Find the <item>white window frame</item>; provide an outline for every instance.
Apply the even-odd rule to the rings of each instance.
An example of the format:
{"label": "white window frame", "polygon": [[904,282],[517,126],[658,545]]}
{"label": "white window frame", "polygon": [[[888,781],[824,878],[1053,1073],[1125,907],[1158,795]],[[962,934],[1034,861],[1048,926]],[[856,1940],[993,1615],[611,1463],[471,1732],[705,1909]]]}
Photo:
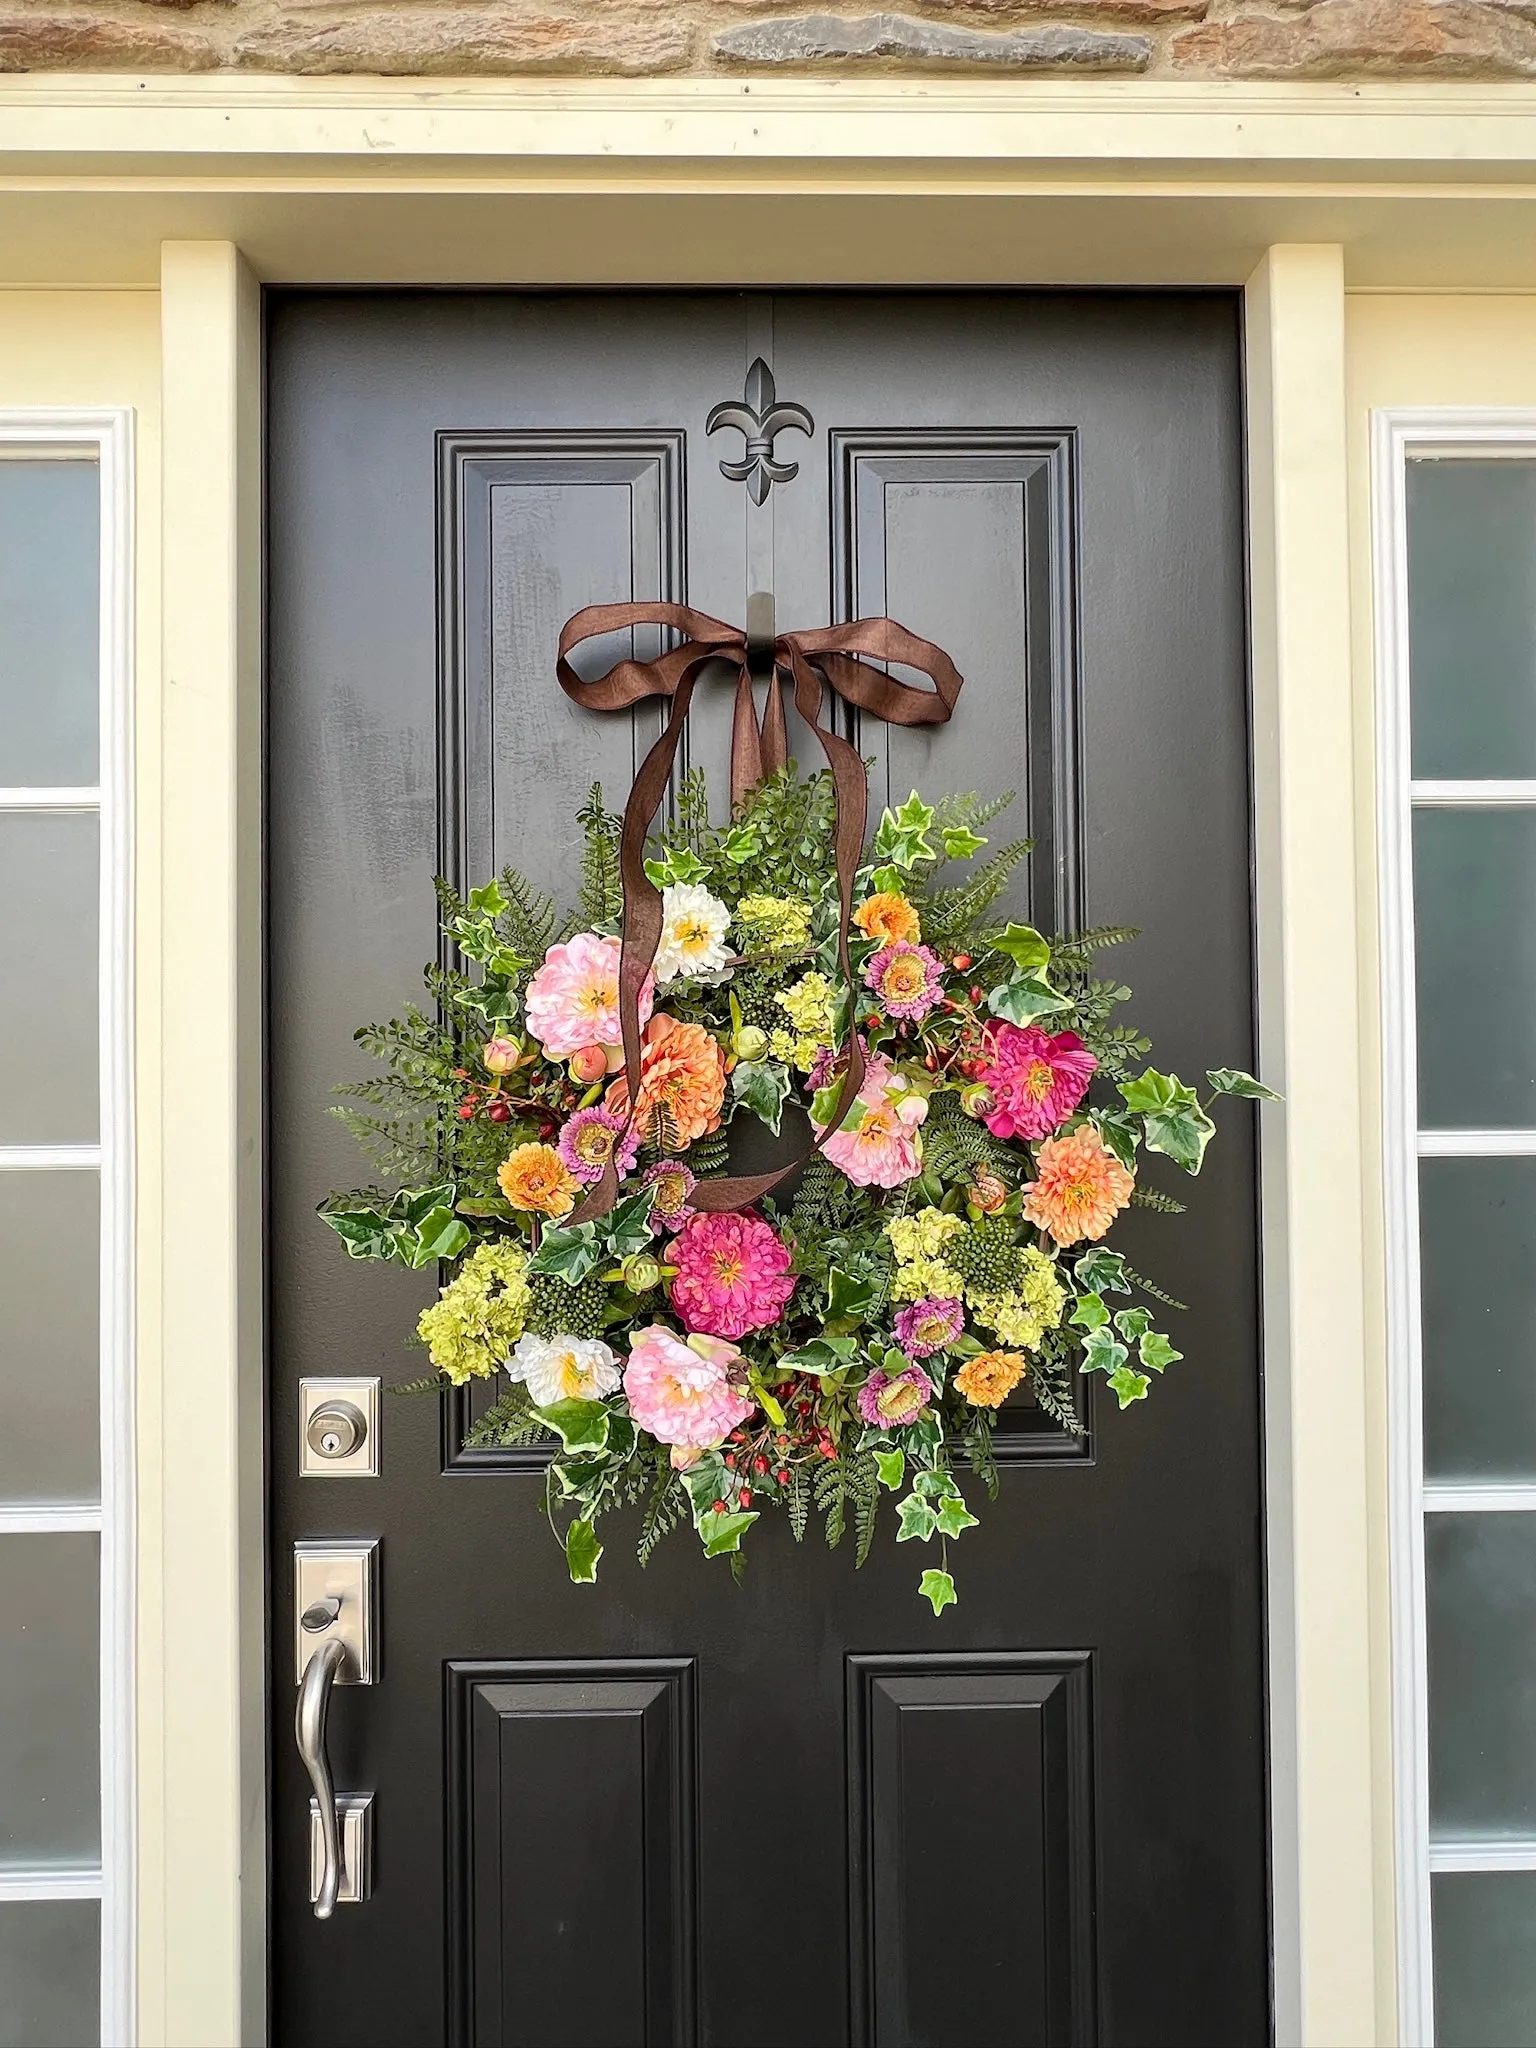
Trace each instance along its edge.
{"label": "white window frame", "polygon": [[98,813],[100,829],[99,1052],[100,1132],[96,1146],[0,1146],[0,1171],[100,1171],[100,1331],[101,1505],[0,1507],[0,1539],[6,1533],[87,1531],[100,1533],[101,1860],[99,1868],[0,1872],[0,1900],[101,1899],[101,2041],[112,2048],[133,2042],[135,2025],[134,1802],[134,1299],[132,699],[133,657],[133,416],[130,408],[0,409],[0,459],[90,458],[97,462],[100,494],[99,641],[99,784],[89,788],[0,788],[0,812]]}
{"label": "white window frame", "polygon": [[1430,1841],[1425,1515],[1454,1512],[1536,1512],[1536,1485],[1426,1484],[1423,1469],[1418,1163],[1424,1157],[1536,1157],[1536,1130],[1422,1130],[1418,1123],[1412,845],[1413,814],[1427,808],[1536,809],[1536,780],[1414,781],[1410,751],[1407,470],[1410,460],[1536,458],[1536,411],[1391,408],[1372,416],[1372,504],[1378,745],[1378,838],[1381,933],[1382,1118],[1387,1299],[1394,1776],[1398,1926],[1399,2036],[1404,2048],[1434,2048],[1434,2005],[1431,1876],[1440,1871],[1536,1870],[1536,1838],[1485,1843]]}

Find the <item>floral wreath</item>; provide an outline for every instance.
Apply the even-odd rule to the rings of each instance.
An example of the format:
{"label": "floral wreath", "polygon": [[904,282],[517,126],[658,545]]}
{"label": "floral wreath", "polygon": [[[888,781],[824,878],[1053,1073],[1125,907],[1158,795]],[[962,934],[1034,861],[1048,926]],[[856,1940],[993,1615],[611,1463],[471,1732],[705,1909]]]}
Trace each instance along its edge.
{"label": "floral wreath", "polygon": [[[329,1197],[320,1212],[353,1256],[449,1270],[417,1328],[435,1370],[407,1392],[505,1378],[506,1389],[468,1430],[468,1446],[550,1444],[546,1501],[574,1582],[596,1579],[605,1513],[640,1507],[639,1560],[680,1522],[740,1573],[743,1538],[765,1509],[782,1506],[798,1542],[815,1511],[834,1546],[852,1524],[857,1564],[869,1554],[882,1491],[896,1495],[897,1539],[940,1546],[919,1587],[937,1614],[957,1599],[947,1544],[976,1523],[956,1462],[997,1495],[992,1436],[1004,1402],[1030,1398],[1063,1430],[1082,1433],[1073,1390],[1078,1374],[1100,1372],[1124,1410],[1181,1356],[1154,1317],[1180,1305],[1102,1242],[1129,1204],[1175,1213],[1182,1205],[1138,1181],[1143,1151],[1199,1173],[1218,1096],[1273,1097],[1245,1072],[1210,1070],[1207,1094],[1144,1065],[1149,1041],[1113,1017],[1130,989],[1095,975],[1094,955],[1137,934],[1108,926],[1055,938],[991,915],[1031,842],[989,846],[984,831],[1012,799],[959,794],[887,808],[866,842],[863,761],[820,720],[826,688],[892,723],[942,723],[961,688],[947,656],[886,620],[780,639],[761,729],[743,637],[680,606],[591,607],[561,635],[559,679],[576,700],[609,710],[665,694],[673,712],[619,819],[595,786],[577,821],[586,835],[580,907],[566,915],[513,868],[465,897],[438,883],[444,933],[458,959],[426,971],[429,1004],[356,1035],[385,1071],[344,1087],[341,1114],[391,1185]],[[712,825],[702,773],[683,777],[669,823],[649,840],[702,662],[725,657],[739,669],[731,817]],[[580,682],[566,658],[582,637],[645,621],[689,636],[658,663],[623,662],[596,683]],[[768,1174],[732,1175],[730,1138],[758,1126],[786,1145],[807,1122],[816,1144]],[[804,780],[785,758],[779,670],[826,751],[829,768]],[[900,684],[864,657],[912,662],[935,680],[934,692]]]}

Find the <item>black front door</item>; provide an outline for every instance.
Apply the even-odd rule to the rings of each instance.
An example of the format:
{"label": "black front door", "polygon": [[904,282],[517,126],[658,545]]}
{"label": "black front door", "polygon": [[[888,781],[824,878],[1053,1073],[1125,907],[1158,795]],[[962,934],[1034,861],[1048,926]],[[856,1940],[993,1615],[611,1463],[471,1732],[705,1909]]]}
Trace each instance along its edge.
{"label": "black front door", "polygon": [[[1177,1325],[1184,1362],[1128,1414],[1097,1401],[1080,1444],[1025,1407],[1005,1418],[1001,1499],[964,1545],[961,1603],[936,1621],[915,1596],[911,1548],[878,1541],[866,1566],[765,1520],[742,1585],[680,1536],[640,1570],[612,1528],[600,1584],[574,1588],[544,1520],[536,1455],[462,1451],[463,1402],[385,1399],[379,1478],[298,1477],[298,1382],[303,1375],[418,1376],[424,1357],[405,1346],[430,1278],[349,1264],[313,1209],[360,1174],[347,1134],[325,1114],[332,1084],[357,1070],[353,1027],[395,1013],[435,949],[433,871],[476,882],[510,859],[565,896],[577,880],[574,813],[594,778],[619,802],[652,721],[587,715],[559,693],[552,668],[560,624],[586,603],[663,596],[739,621],[751,591],[770,592],[785,628],[886,612],[946,648],[968,680],[955,723],[936,734],[863,729],[876,794],[1014,788],[1038,848],[1021,903],[1046,928],[1114,920],[1146,932],[1120,959],[1165,1067],[1252,1064],[1238,306],[1229,295],[723,295],[312,296],[275,301],[270,316],[270,984],[274,2039],[284,2043],[807,2048],[812,2044],[1261,2043],[1268,2031],[1255,1185],[1251,1137],[1233,1117],[1179,1224],[1138,1212],[1126,1234],[1133,1261],[1194,1308]],[[336,1692],[330,1737],[339,1785],[376,1795],[374,1896],[319,1924],[307,1907],[307,1784],[292,1746],[294,1541],[381,1538],[379,1681]],[[812,424],[780,432],[771,455],[799,469],[758,498],[737,476],[744,434],[705,425],[760,361]],[[689,745],[725,781],[729,692],[704,692]]]}

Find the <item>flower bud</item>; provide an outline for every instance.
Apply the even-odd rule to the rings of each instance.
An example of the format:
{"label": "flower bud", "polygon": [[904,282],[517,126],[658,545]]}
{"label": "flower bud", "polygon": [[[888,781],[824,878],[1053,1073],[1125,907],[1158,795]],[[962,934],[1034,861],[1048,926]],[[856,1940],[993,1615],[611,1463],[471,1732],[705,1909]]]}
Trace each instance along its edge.
{"label": "flower bud", "polygon": [[672,1446],[670,1452],[670,1463],[673,1470],[685,1471],[697,1462],[703,1454],[703,1447],[678,1444]]}
{"label": "flower bud", "polygon": [[1003,1209],[1008,1199],[1009,1191],[1005,1182],[995,1173],[983,1169],[977,1171],[967,1192],[969,1200],[985,1215],[995,1215]]}
{"label": "flower bud", "polygon": [[569,1070],[572,1076],[579,1084],[588,1085],[601,1079],[608,1070],[606,1049],[599,1045],[592,1045],[578,1049],[569,1059]]}
{"label": "flower bud", "polygon": [[482,1061],[488,1071],[494,1075],[504,1075],[513,1071],[519,1063],[521,1049],[515,1040],[498,1036],[485,1043],[482,1049]]}
{"label": "flower bud", "polygon": [[997,1105],[992,1090],[983,1083],[978,1082],[961,1089],[960,1094],[961,1107],[966,1115],[978,1120],[982,1119]]}
{"label": "flower bud", "polygon": [[759,1060],[768,1049],[768,1034],[760,1027],[753,1025],[744,1025],[733,1035],[732,1048],[740,1060],[749,1061]]}
{"label": "flower bud", "polygon": [[625,1257],[621,1262],[620,1270],[623,1283],[633,1294],[645,1293],[659,1285],[662,1277],[661,1267],[653,1257],[643,1253],[636,1253]]}

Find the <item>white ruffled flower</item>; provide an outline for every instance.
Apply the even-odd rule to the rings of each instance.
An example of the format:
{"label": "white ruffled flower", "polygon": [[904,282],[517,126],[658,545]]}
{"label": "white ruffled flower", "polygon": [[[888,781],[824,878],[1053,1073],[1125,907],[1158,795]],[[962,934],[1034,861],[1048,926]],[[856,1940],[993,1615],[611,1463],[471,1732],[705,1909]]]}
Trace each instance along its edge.
{"label": "white ruffled flower", "polygon": [[614,1352],[604,1341],[564,1335],[546,1338],[526,1332],[518,1341],[505,1365],[510,1379],[524,1382],[534,1403],[540,1407],[566,1400],[595,1400],[618,1390],[622,1375]]}
{"label": "white ruffled flower", "polygon": [[724,942],[731,920],[727,906],[699,883],[667,886],[663,894],[663,927],[653,967],[657,983],[666,983],[680,976],[721,978],[719,971],[728,967],[731,952]]}

